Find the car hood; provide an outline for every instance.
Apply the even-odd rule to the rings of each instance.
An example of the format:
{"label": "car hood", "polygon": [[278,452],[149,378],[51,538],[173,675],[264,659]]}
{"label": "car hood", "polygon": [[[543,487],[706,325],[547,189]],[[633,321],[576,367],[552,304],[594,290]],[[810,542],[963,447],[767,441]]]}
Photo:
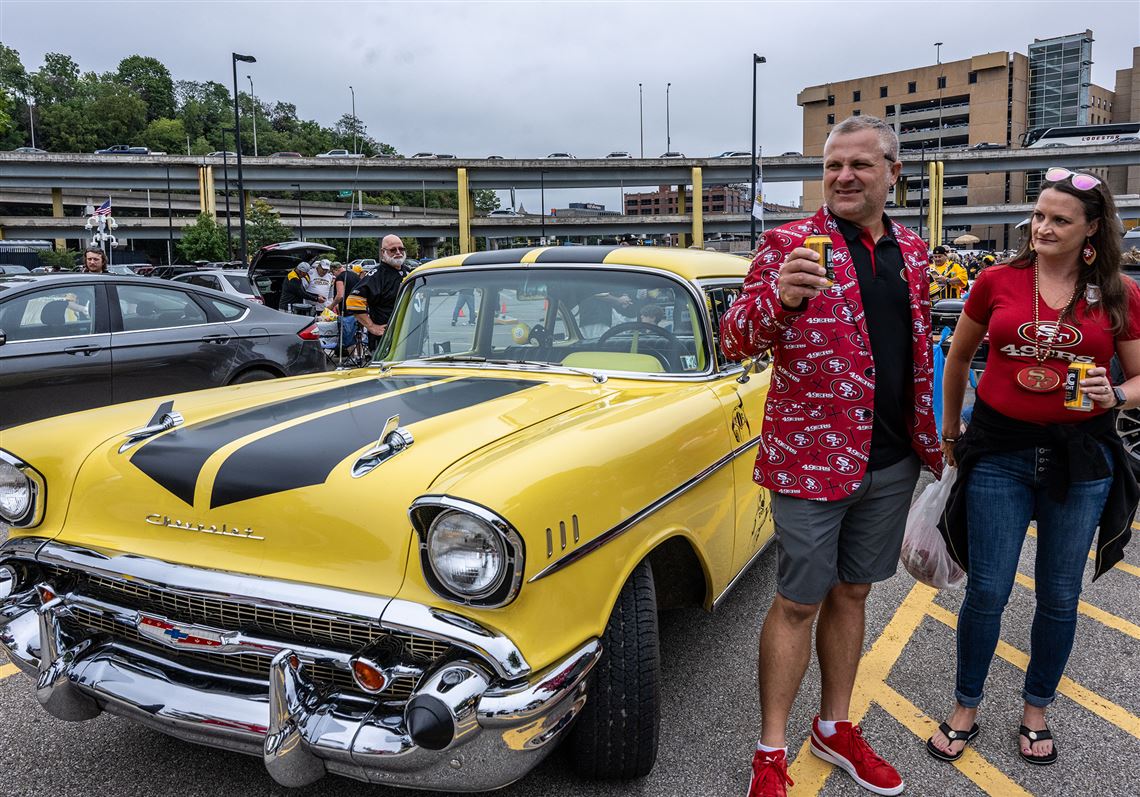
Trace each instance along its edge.
{"label": "car hood", "polygon": [[[306,390],[263,391],[256,400],[236,403],[224,389],[177,397],[175,407],[185,418],[184,424],[120,453],[126,428],[95,449],[79,470],[59,541],[92,548],[116,550],[172,562],[390,595],[400,588],[413,532],[406,510],[451,464],[513,433],[608,394],[604,387],[561,384],[534,374],[398,370],[382,375],[370,369],[309,383]],[[351,473],[362,452],[375,445],[387,420],[395,415],[415,439],[409,447],[357,479]]]}

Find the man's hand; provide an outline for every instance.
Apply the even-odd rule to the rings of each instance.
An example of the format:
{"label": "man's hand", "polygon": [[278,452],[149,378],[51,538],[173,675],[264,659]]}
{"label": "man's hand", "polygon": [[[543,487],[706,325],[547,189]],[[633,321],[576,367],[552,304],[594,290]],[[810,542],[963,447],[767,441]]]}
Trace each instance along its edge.
{"label": "man's hand", "polygon": [[802,309],[805,302],[816,297],[830,285],[823,265],[818,262],[819,255],[812,250],[804,247],[798,247],[791,252],[780,268],[777,284],[777,297],[787,309]]}

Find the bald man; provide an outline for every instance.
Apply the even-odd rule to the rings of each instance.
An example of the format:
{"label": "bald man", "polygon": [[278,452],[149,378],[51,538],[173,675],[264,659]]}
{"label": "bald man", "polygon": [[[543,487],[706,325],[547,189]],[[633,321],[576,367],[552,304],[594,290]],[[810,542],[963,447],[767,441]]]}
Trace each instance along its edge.
{"label": "bald man", "polygon": [[387,235],[381,241],[380,265],[357,285],[348,297],[346,303],[346,311],[355,317],[369,331],[369,348],[373,350],[386,330],[387,325],[394,309],[396,297],[403,277],[406,258],[405,248],[400,236]]}

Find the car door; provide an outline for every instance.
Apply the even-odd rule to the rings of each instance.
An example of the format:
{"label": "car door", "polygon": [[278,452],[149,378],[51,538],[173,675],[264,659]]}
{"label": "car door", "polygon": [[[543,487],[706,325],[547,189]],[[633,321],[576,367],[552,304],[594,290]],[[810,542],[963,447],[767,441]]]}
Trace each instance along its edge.
{"label": "car door", "polygon": [[130,283],[114,284],[109,300],[112,312],[113,331],[111,336],[113,391],[116,402],[218,386],[224,384],[232,370],[234,355],[232,330],[197,301],[194,292],[170,286]]}
{"label": "car door", "polygon": [[711,281],[702,286],[712,326],[712,337],[716,353],[719,378],[714,381],[713,388],[722,404],[734,455],[733,464],[735,496],[736,536],[733,558],[734,569],[738,571],[746,566],[763,548],[773,534],[771,503],[768,491],[758,486],[753,480],[754,466],[759,445],[764,408],[770,380],[770,374],[765,361],[750,368],[746,377],[742,363],[728,360],[720,349],[719,338],[720,319],[741,292],[743,280]]}
{"label": "car door", "polygon": [[37,290],[23,291],[7,297],[0,295],[0,329],[3,339],[0,349],[0,429],[7,427],[112,403],[112,358],[104,283],[89,280],[81,283],[64,283]]}

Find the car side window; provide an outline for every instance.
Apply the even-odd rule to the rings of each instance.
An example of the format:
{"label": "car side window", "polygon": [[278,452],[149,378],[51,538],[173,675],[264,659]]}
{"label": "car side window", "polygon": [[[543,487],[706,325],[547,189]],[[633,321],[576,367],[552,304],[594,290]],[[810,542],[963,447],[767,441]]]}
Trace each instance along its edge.
{"label": "car side window", "polygon": [[738,284],[709,286],[705,288],[705,298],[712,325],[713,342],[719,368],[723,369],[740,361],[732,361],[725,357],[720,345],[720,323],[725,313],[740,294],[742,289],[742,283]]}
{"label": "car side window", "polygon": [[219,300],[211,298],[206,298],[207,303],[213,306],[223,319],[229,321],[238,319],[246,312],[248,308],[238,306],[229,302]]}
{"label": "car side window", "polygon": [[96,289],[94,285],[78,285],[59,287],[16,296],[0,306],[0,329],[4,330],[9,342],[90,335],[96,327],[98,307],[96,300]]}
{"label": "car side window", "polygon": [[195,275],[188,278],[185,280],[191,284],[218,290],[220,290],[220,286],[217,279],[215,277],[207,275]]}
{"label": "car side window", "polygon": [[129,285],[118,285],[117,289],[120,311],[122,315],[124,331],[134,331],[180,327],[207,323],[206,313],[187,292],[157,287]]}

